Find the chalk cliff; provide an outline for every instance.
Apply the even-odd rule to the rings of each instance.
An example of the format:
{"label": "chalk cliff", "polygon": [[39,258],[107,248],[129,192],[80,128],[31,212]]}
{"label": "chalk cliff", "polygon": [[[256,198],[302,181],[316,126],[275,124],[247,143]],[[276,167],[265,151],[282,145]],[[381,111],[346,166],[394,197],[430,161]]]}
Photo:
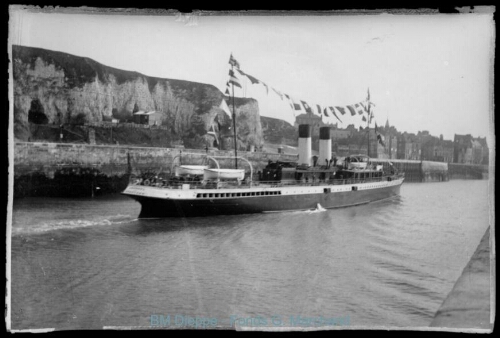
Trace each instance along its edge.
{"label": "chalk cliff", "polygon": [[[228,149],[233,148],[233,142],[228,142],[232,134],[232,120],[219,106],[224,98],[230,106],[229,100],[213,85],[192,82],[181,80],[158,78],[106,66],[88,58],[37,48],[13,45],[12,50],[13,76],[14,82],[14,137],[19,140],[28,140],[30,133],[29,123],[46,124],[82,124],[86,122],[100,122],[114,117],[122,121],[131,121],[134,109],[161,112],[160,124],[167,127],[171,141],[181,141],[186,148],[203,148],[214,141],[214,137],[207,133],[213,127],[223,148]],[[251,145],[260,146],[263,141],[257,100],[246,98],[237,98],[235,102],[237,118],[238,143],[240,148],[246,148]]]}

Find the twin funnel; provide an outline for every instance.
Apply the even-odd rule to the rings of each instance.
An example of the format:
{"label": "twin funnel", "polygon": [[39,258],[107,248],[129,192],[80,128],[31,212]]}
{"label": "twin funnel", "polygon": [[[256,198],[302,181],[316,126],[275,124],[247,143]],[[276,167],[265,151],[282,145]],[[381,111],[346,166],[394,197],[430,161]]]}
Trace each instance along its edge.
{"label": "twin funnel", "polygon": [[[312,129],[310,125],[306,124],[300,124],[299,127],[299,139],[298,143],[299,149],[299,155],[298,164],[312,166],[312,140],[311,142]],[[316,165],[328,165],[328,163],[331,159],[331,150],[330,127],[320,127],[319,153],[319,157]]]}

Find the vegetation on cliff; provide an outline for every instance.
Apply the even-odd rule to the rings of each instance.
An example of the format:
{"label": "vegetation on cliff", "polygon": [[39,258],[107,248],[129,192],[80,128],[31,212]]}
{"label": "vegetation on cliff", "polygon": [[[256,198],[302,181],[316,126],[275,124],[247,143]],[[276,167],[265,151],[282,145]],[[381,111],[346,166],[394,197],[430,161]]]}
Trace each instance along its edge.
{"label": "vegetation on cliff", "polygon": [[[182,144],[190,148],[201,148],[214,145],[214,140],[221,149],[231,149],[234,143],[226,141],[232,136],[232,120],[219,106],[225,97],[215,86],[187,81],[146,76],[140,73],[122,70],[103,65],[91,59],[55,51],[14,45],[12,49],[14,88],[14,133],[16,139],[26,141],[37,138],[29,124],[58,126],[63,125],[68,128],[89,123],[95,124],[113,118],[117,119],[121,122],[132,122],[134,110],[156,111],[161,114],[160,125],[166,128],[164,134],[168,144]],[[252,99],[238,98],[236,104],[238,139],[239,147],[244,149],[251,145],[260,146],[263,142],[257,101]],[[131,138],[140,138],[144,131],[133,129],[128,132]],[[208,133],[211,129],[217,133],[217,139]],[[99,130],[95,133],[99,139]]]}

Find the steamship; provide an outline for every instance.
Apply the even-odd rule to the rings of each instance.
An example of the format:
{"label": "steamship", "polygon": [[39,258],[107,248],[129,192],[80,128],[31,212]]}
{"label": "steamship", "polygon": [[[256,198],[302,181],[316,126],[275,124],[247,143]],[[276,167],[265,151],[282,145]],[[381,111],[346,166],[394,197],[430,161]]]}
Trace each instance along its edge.
{"label": "steamship", "polygon": [[[404,178],[389,162],[383,165],[373,165],[367,155],[353,155],[338,159],[332,157],[330,131],[329,127],[320,127],[319,157],[313,157],[311,146],[311,125],[304,124],[299,126],[299,153],[297,162],[270,161],[262,171],[255,175],[251,163],[243,157],[234,156],[236,169],[221,168],[219,162],[224,157],[203,155],[203,163],[199,165],[182,165],[175,159],[181,159],[182,154],[175,157],[168,177],[154,174],[133,177],[123,194],[131,197],[141,204],[140,218],[187,217],[217,215],[243,214],[341,208],[364,204],[398,195]],[[238,161],[247,165],[248,169],[238,169]]]}

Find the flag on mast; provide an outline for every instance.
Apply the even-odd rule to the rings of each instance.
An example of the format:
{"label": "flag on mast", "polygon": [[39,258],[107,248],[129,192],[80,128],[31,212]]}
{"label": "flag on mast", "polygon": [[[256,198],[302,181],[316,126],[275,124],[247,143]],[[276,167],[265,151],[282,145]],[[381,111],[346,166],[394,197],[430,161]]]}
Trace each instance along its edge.
{"label": "flag on mast", "polygon": [[229,63],[232,67],[233,66],[237,68],[240,68],[240,64],[239,63],[232,55],[232,52],[230,55]]}
{"label": "flag on mast", "polygon": [[283,94],[279,91],[274,88],[270,88],[281,98],[279,99],[283,100]]}
{"label": "flag on mast", "polygon": [[335,117],[342,123],[342,122],[335,112],[335,111],[334,107],[330,106],[329,108]]}
{"label": "flag on mast", "polygon": [[385,147],[385,142],[384,144],[385,138],[382,134],[378,133],[377,129],[377,125],[375,121],[375,131],[377,139],[380,144]]}
{"label": "flag on mast", "polygon": [[343,107],[335,106],[336,109],[339,110],[342,115],[345,115],[346,113],[345,109]]}
{"label": "flag on mast", "polygon": [[229,70],[229,77],[230,75],[229,83],[234,85],[240,88],[242,88],[240,81],[236,76],[233,70]]}
{"label": "flag on mast", "polygon": [[228,106],[224,98],[223,97],[220,105],[219,108],[223,110],[229,117],[231,120],[231,116],[232,116]]}
{"label": "flag on mast", "polygon": [[317,109],[319,117],[320,116],[322,115],[322,110],[320,105],[316,104]]}
{"label": "flag on mast", "polygon": [[301,100],[301,102],[306,112],[311,113],[312,113],[312,109],[310,107],[306,102]]}
{"label": "flag on mast", "polygon": [[354,105],[359,115],[362,115],[364,112],[362,108],[362,103],[358,103]]}
{"label": "flag on mast", "polygon": [[302,110],[301,105],[298,103],[292,98],[291,99],[291,100],[293,104],[294,110]]}
{"label": "flag on mast", "polygon": [[245,76],[250,80],[252,84],[257,84],[261,82],[256,78],[246,73],[245,72]]}

